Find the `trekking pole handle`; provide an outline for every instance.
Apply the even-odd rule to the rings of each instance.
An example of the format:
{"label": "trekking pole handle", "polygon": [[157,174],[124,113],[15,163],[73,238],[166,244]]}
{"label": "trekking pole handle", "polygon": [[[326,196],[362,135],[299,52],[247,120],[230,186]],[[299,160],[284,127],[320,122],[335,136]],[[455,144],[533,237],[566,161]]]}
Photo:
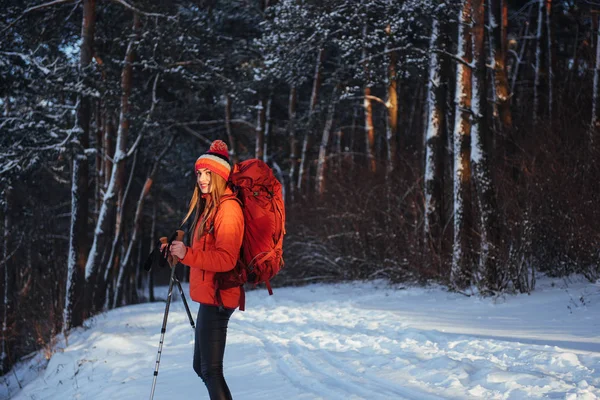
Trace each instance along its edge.
{"label": "trekking pole handle", "polygon": [[[175,235],[172,236],[171,240],[164,236],[159,239],[161,243],[166,245],[169,246],[173,240],[182,241],[183,241],[185,233],[183,230],[177,230]],[[169,264],[171,268],[175,267],[179,261],[180,260],[176,257],[172,256],[168,250],[167,248],[168,260]]]}

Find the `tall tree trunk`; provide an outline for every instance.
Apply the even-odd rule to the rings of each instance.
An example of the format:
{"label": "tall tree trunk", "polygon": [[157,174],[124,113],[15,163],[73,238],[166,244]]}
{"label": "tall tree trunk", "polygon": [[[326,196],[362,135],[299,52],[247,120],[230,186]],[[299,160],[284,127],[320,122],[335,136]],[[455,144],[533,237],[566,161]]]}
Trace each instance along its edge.
{"label": "tall tree trunk", "polygon": [[132,299],[132,304],[140,303],[143,299],[144,294],[142,288],[142,272],[141,267],[143,263],[143,241],[141,237],[137,244],[137,248],[135,266],[131,277],[134,293],[132,293],[133,298]]}
{"label": "tall tree trunk", "polygon": [[367,154],[368,166],[371,172],[376,172],[375,145],[375,134],[373,120],[373,110],[371,98],[371,87],[365,87],[364,92],[364,101],[363,105],[364,107],[365,123],[364,128]]}
{"label": "tall tree trunk", "polygon": [[233,134],[231,120],[232,107],[232,103],[231,96],[227,94],[226,98],[225,115],[225,124],[228,137],[229,145],[229,156],[233,163],[238,163],[238,158],[236,148],[236,143],[235,138]]}
{"label": "tall tree trunk", "polygon": [[463,288],[471,284],[472,266],[469,235],[471,228],[471,200],[470,196],[471,186],[471,167],[470,162],[472,82],[472,50],[471,33],[469,27],[471,23],[471,0],[463,0],[458,33],[458,51],[457,58],[465,62],[457,62],[455,110],[454,145],[454,230],[451,282],[454,287]]}
{"label": "tall tree trunk", "polygon": [[389,61],[388,68],[387,103],[386,103],[388,114],[386,129],[388,174],[392,172],[396,166],[397,158],[397,140],[398,118],[398,101],[396,69],[397,55],[395,51],[391,51]]}
{"label": "tall tree trunk", "polygon": [[96,104],[95,114],[96,128],[96,135],[95,146],[96,150],[95,177],[95,215],[97,215],[101,206],[101,190],[103,183],[103,177],[102,173],[103,167],[102,152],[104,127],[103,126],[103,117],[101,101],[97,101]]}
{"label": "tall tree trunk", "polygon": [[542,39],[544,19],[545,0],[538,0],[538,16],[537,20],[536,43],[534,81],[533,117],[534,123],[537,123],[540,115],[539,105],[541,73],[542,65]]}
{"label": "tall tree trunk", "polygon": [[[487,125],[486,76],[486,57],[484,51],[484,11],[485,7],[484,0],[473,0],[473,55],[476,69],[473,75],[472,98],[472,109],[474,118],[471,135],[471,162],[473,173],[480,219],[479,240],[479,260],[477,272],[477,280],[481,289],[496,290],[502,286],[501,280],[497,270],[496,248],[497,244],[497,218],[496,201],[491,172],[490,157],[491,146],[490,131]],[[497,70],[494,70],[493,82],[497,82]],[[493,17],[490,12],[490,19],[491,25],[495,25]],[[495,48],[501,51],[501,42]],[[492,28],[499,29],[497,25]],[[492,35],[489,39],[492,43]]]}
{"label": "tall tree trunk", "polygon": [[597,144],[597,136],[600,131],[600,101],[599,97],[600,87],[600,24],[598,24],[596,34],[597,38],[596,43],[596,55],[594,71],[593,84],[592,107],[592,115],[589,133],[589,140],[590,148],[594,148]]}
{"label": "tall tree trunk", "polygon": [[13,247],[16,242],[14,239],[13,223],[11,215],[14,211],[13,189],[9,184],[4,190],[4,210],[3,249],[1,270],[2,272],[2,286],[3,291],[2,318],[2,334],[0,338],[0,372],[5,373],[11,368],[10,348],[11,328],[14,318],[14,297],[13,297],[16,267],[13,260],[16,251]]}
{"label": "tall tree trunk", "polygon": [[445,116],[446,100],[446,86],[441,82],[442,76],[442,63],[448,62],[440,58],[437,50],[442,49],[442,38],[440,34],[440,22],[434,15],[432,25],[432,30],[429,47],[429,65],[427,103],[427,120],[425,138],[426,145],[424,190],[425,194],[424,235],[424,242],[425,248],[433,257],[441,257],[441,235],[443,222],[443,187],[444,175],[443,171],[444,159],[444,146],[443,139],[446,122]]}
{"label": "tall tree trunk", "polygon": [[103,152],[104,159],[103,174],[103,187],[104,193],[108,187],[110,171],[112,170],[112,161],[111,161],[114,157],[115,150],[114,139],[114,122],[112,112],[108,110],[105,110],[104,117],[105,122]]}
{"label": "tall tree trunk", "polygon": [[333,125],[336,105],[338,101],[338,93],[339,85],[335,84],[328,109],[327,119],[323,130],[318,159],[316,179],[316,183],[317,185],[316,190],[319,195],[323,195],[325,188],[325,179],[326,157],[329,139]]}
{"label": "tall tree trunk", "polygon": [[515,95],[515,88],[521,64],[523,63],[523,59],[526,51],[529,38],[530,30],[530,23],[532,11],[534,6],[530,5],[528,8],[528,12],[526,21],[521,31],[519,39],[522,43],[518,54],[518,58],[514,59],[513,66],[511,69],[511,87],[510,91],[512,94],[511,99],[511,103]]}
{"label": "tall tree trunk", "polygon": [[552,14],[552,0],[546,0],[546,10],[545,15],[546,19],[546,23],[547,65],[548,103],[548,115],[550,119],[553,117],[553,87],[554,83],[553,74],[553,68],[552,33],[552,26],[551,22]]}
{"label": "tall tree trunk", "polygon": [[[122,223],[124,216],[125,204],[129,194],[137,163],[138,149],[136,149],[130,171],[127,186],[124,192],[120,197],[117,204],[115,229],[110,254],[107,260],[107,264],[104,269],[104,276],[102,282],[106,286],[105,291],[105,296],[102,303],[105,304],[104,308],[115,308],[114,304],[111,300],[111,292],[113,293],[117,290],[113,286],[113,277],[121,274],[120,267],[122,264],[121,260],[123,256],[122,251],[119,254],[118,246],[123,247],[122,244],[125,234]],[[122,191],[123,185],[120,177],[118,184]],[[104,290],[104,288],[99,288],[99,290]],[[102,298],[97,300],[101,302]]]}
{"label": "tall tree trunk", "polygon": [[101,249],[105,242],[105,237],[109,227],[109,211],[114,210],[116,197],[119,191],[118,182],[119,168],[125,161],[127,150],[127,139],[129,128],[129,112],[130,108],[129,101],[132,85],[133,63],[135,56],[134,48],[139,38],[140,19],[137,13],[134,14],[133,30],[134,34],[127,47],[121,78],[121,108],[119,120],[119,128],[117,134],[115,155],[114,155],[110,181],[105,193],[94,233],[94,238],[85,269],[86,287],[86,299],[85,304],[88,312],[95,311],[91,308],[97,305],[99,293],[104,291],[97,288],[99,273]]}
{"label": "tall tree trunk", "polygon": [[342,162],[343,158],[342,153],[343,155],[342,143],[344,136],[343,130],[341,128],[337,130],[336,135],[335,147],[336,157],[336,165],[335,163],[336,168],[335,173],[339,173],[342,169]]}
{"label": "tall tree trunk", "polygon": [[488,4],[489,18],[489,26],[490,58],[492,63],[493,75],[492,87],[494,111],[494,118],[499,118],[501,125],[501,131],[504,133],[512,130],[512,114],[510,106],[510,95],[506,65],[506,47],[505,28],[507,15],[506,12],[506,0],[493,0]]}
{"label": "tall tree trunk", "polygon": [[[106,286],[105,295],[105,299],[97,299],[99,303],[103,300],[104,308],[108,309],[113,302],[114,288],[115,281],[113,277],[122,274],[121,268],[125,265],[122,261],[125,254],[124,240],[122,240],[126,235],[123,228],[124,214],[127,199],[129,195],[137,164],[137,159],[139,148],[136,147],[133,161],[130,170],[128,182],[125,190],[123,192],[124,167],[124,163],[118,168],[123,168],[118,173],[118,186],[120,187],[119,198],[117,205],[115,231],[110,254],[107,260],[107,264],[104,271],[104,278],[101,284]],[[154,110],[157,102],[156,95],[157,86],[159,78],[159,74],[157,74],[154,80],[152,96],[153,101],[143,125],[138,134],[136,142],[140,141],[145,129],[150,125]],[[117,252],[117,248],[120,244],[119,252]]]}
{"label": "tall tree trunk", "polygon": [[[157,202],[153,200],[152,205],[153,206],[152,213],[152,221],[150,235],[150,247],[151,251],[154,247],[156,239],[156,233],[157,211]],[[155,268],[152,268],[149,273],[148,284],[148,298],[150,302],[155,302],[154,285],[154,278]]]}
{"label": "tall tree trunk", "polygon": [[264,146],[265,124],[265,102],[263,98],[261,98],[258,103],[257,108],[256,106],[257,112],[256,137],[255,152],[255,158],[259,159],[263,159],[264,151]]}
{"label": "tall tree trunk", "polygon": [[320,47],[315,68],[311,98],[310,103],[308,129],[304,137],[299,168],[298,171],[298,176],[297,189],[301,190],[303,182],[306,180],[308,160],[307,159],[309,150],[312,144],[313,132],[313,120],[321,85],[321,70],[324,54],[324,49]]}
{"label": "tall tree trunk", "polygon": [[[81,326],[87,314],[83,304],[84,288],[84,274],[89,248],[87,224],[88,214],[88,161],[84,151],[89,147],[89,133],[91,108],[90,99],[86,96],[80,94],[77,114],[78,126],[78,138],[79,144],[73,154],[71,203],[71,225],[69,241],[68,266],[65,301],[63,316],[63,330],[66,334],[73,326]],[[87,70],[92,61],[95,23],[95,0],[84,0],[83,5],[82,36],[79,67],[80,79],[86,81]]]}
{"label": "tall tree trunk", "polygon": [[268,150],[270,146],[272,126],[272,117],[271,113],[272,103],[272,94],[270,94],[266,105],[265,120],[265,130],[263,148],[263,161],[267,163],[268,157]]}
{"label": "tall tree trunk", "polygon": [[125,180],[126,166],[124,162],[118,164],[117,181],[115,187],[118,194],[117,199],[114,217],[115,217],[114,231],[112,235],[113,239],[108,258],[102,258],[106,264],[101,275],[103,278],[97,281],[96,287],[98,291],[96,302],[97,309],[108,309],[110,305],[111,294],[114,292],[114,278],[118,272],[117,270],[123,255],[122,237],[126,236],[124,221],[125,216],[124,214],[126,203],[137,164],[138,148],[134,153],[134,158],[129,173],[129,178],[126,185],[124,184]]}
{"label": "tall tree trunk", "polygon": [[363,43],[362,58],[364,60],[365,79],[364,96],[364,103],[363,101],[365,120],[365,142],[368,166],[371,172],[376,172],[375,145],[375,133],[373,121],[373,111],[371,97],[371,89],[369,79],[369,66],[367,60],[367,51],[366,46],[368,29],[366,23],[363,28]]}
{"label": "tall tree trunk", "polygon": [[295,85],[291,85],[288,104],[288,130],[290,150],[290,167],[289,180],[290,184],[289,187],[290,199],[294,201],[294,184],[296,176],[296,172],[298,163],[298,141],[296,135],[296,118],[297,96],[297,90]]}
{"label": "tall tree trunk", "polygon": [[136,243],[140,228],[141,221],[143,214],[143,208],[147,197],[150,192],[160,162],[169,149],[170,150],[174,141],[174,136],[172,136],[168,144],[164,148],[160,154],[156,157],[154,162],[138,200],[133,225],[133,231],[123,258],[120,264],[118,276],[115,287],[112,308],[118,307],[121,303],[121,300],[123,296],[123,279],[128,274],[126,270],[130,259],[132,250]]}

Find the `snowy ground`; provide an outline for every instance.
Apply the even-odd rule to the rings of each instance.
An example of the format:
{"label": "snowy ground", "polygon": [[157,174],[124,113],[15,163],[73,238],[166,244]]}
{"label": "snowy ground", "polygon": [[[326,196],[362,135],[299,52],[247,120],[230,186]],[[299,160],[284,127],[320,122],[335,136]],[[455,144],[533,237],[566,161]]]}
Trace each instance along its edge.
{"label": "snowy ground", "polygon": [[[593,285],[580,280],[570,281],[543,279],[534,294],[483,299],[450,293],[441,288],[392,288],[381,282],[331,285],[314,285],[301,288],[276,289],[272,298],[263,290],[248,293],[246,312],[235,311],[230,324],[224,372],[235,399],[247,400],[282,399],[514,399],[537,398],[600,399],[600,283]],[[0,387],[0,398],[47,400],[82,399],[149,399],[165,303],[154,303],[121,308],[95,318],[88,329],[73,332],[66,347],[63,339],[58,343],[56,352],[47,364],[41,355],[29,360],[4,377],[4,385]],[[193,336],[182,302],[178,300],[171,308],[155,394],[156,400],[207,398],[204,386],[191,368]],[[25,387],[19,391],[15,374]],[[198,305],[192,304],[194,319]]]}

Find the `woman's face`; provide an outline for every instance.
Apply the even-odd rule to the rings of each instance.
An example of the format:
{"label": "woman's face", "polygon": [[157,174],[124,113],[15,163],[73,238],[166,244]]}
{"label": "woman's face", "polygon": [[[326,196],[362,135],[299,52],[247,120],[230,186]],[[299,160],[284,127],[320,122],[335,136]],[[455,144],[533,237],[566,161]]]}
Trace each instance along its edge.
{"label": "woman's face", "polygon": [[202,168],[197,171],[197,183],[202,193],[205,194],[210,193],[212,188],[211,183],[211,171],[205,168]]}

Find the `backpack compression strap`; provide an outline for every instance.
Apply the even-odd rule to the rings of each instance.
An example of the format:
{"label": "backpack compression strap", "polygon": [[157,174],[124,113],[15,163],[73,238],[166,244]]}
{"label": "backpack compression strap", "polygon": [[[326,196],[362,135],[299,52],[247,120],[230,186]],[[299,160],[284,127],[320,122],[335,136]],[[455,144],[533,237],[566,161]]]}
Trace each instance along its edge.
{"label": "backpack compression strap", "polygon": [[[221,293],[218,280],[215,280],[215,298],[219,307],[224,307],[221,295]],[[241,285],[239,286],[240,290],[240,294],[239,307],[240,311],[245,311],[245,292],[244,287],[245,286]]]}

